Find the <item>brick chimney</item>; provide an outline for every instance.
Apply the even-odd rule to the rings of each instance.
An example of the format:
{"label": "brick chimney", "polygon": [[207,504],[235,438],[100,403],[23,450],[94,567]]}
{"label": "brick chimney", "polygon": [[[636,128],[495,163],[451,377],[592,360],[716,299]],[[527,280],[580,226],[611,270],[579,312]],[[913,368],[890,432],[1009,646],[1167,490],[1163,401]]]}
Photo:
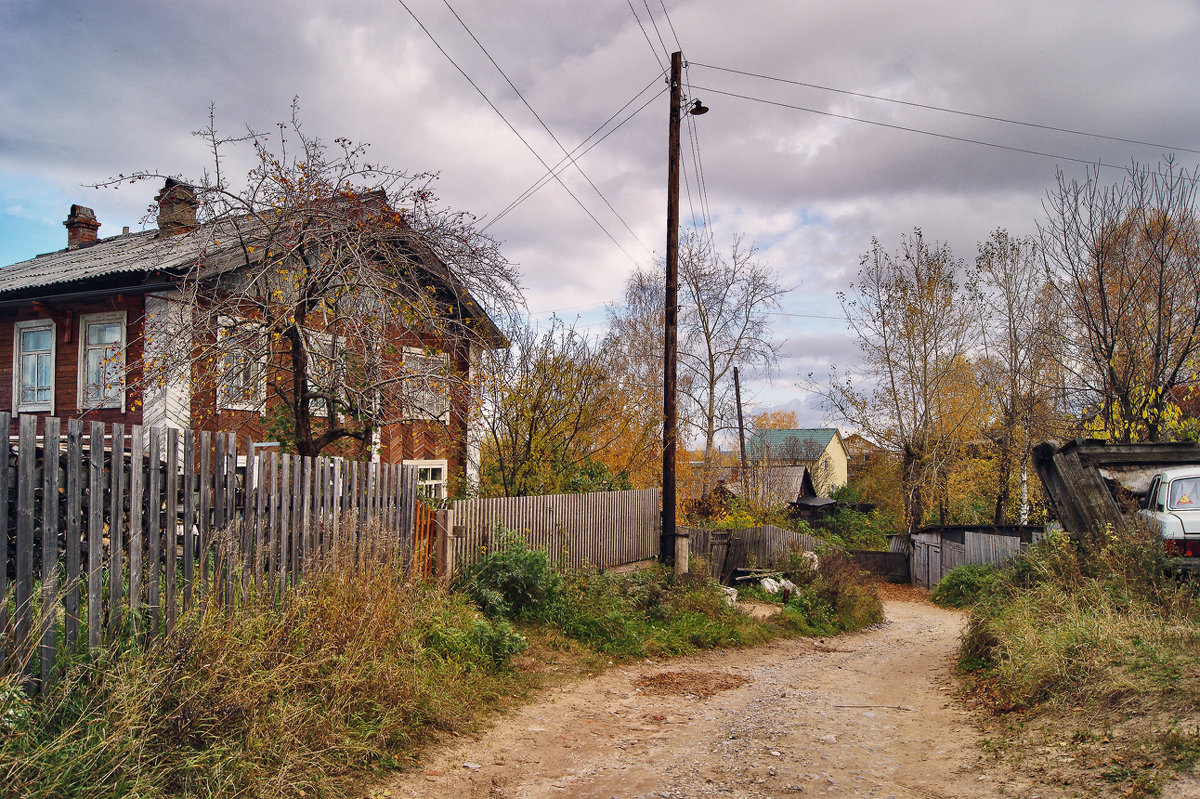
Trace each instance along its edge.
{"label": "brick chimney", "polygon": [[155,198],[159,208],[157,222],[161,236],[170,236],[191,231],[198,226],[196,214],[198,204],[193,187],[167,177],[163,188]]}
{"label": "brick chimney", "polygon": [[79,205],[72,204],[68,217],[63,223],[68,232],[67,250],[74,250],[98,242],[98,235],[97,231],[100,225],[95,216],[93,209]]}

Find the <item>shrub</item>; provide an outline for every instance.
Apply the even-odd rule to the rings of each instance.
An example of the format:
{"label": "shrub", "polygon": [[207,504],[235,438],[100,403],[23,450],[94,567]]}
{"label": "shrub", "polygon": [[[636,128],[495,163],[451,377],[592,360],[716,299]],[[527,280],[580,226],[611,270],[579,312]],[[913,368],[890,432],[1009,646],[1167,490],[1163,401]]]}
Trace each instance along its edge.
{"label": "shrub", "polygon": [[532,549],[518,536],[511,532],[498,528],[495,547],[463,573],[457,583],[486,615],[495,618],[507,618],[517,620],[546,620],[563,599],[563,581],[561,576],[552,566],[546,551],[539,549]]}
{"label": "shrub", "polygon": [[932,601],[942,607],[965,608],[974,603],[976,599],[992,590],[997,581],[999,569],[996,565],[964,565],[951,570],[939,581],[931,596]]}

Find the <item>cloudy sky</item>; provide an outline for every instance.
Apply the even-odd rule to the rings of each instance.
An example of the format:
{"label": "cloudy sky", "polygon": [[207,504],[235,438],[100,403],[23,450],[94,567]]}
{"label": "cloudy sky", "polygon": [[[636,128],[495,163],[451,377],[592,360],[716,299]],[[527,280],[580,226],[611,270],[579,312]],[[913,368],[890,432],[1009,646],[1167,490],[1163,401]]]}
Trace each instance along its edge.
{"label": "cloudy sky", "polygon": [[[0,265],[66,246],[62,223],[72,202],[95,208],[105,236],[140,227],[154,188],[146,185],[99,191],[85,185],[136,168],[196,177],[207,163],[207,151],[189,132],[204,126],[212,103],[221,130],[266,129],[287,118],[292,98],[298,96],[309,133],[371,142],[373,158],[407,170],[439,172],[438,192],[446,204],[478,215],[521,269],[528,308],[540,320],[552,313],[601,331],[605,304],[619,299],[627,274],[660,258],[665,244],[667,97],[662,73],[672,49],[685,53],[687,93],[712,109],[685,131],[683,219],[689,225],[709,217],[718,242],[742,232],[794,290],[774,322],[783,355],[773,380],[752,380],[753,409],[796,409],[804,423],[821,423],[824,414],[805,390],[805,376],[854,361],[835,293],[851,283],[873,236],[892,249],[916,225],[966,259],[996,226],[1017,234],[1033,233],[1056,168],[1078,177],[1088,163],[1156,162],[1167,151],[1192,168],[1199,158],[1200,5],[1193,2],[859,2],[684,0],[332,0],[173,2],[0,0]],[[552,182],[500,218],[500,213],[540,179],[563,154],[508,81],[569,150],[596,132],[606,136],[560,176],[571,192]]]}

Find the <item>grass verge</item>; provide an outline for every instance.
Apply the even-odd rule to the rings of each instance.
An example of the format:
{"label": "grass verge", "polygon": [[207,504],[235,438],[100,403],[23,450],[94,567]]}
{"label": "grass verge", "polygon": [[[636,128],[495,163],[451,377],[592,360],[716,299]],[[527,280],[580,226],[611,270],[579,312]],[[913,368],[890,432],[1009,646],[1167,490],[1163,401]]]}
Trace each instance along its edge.
{"label": "grass verge", "polygon": [[1045,772],[1049,781],[1061,782],[1098,795],[1156,796],[1174,773],[1188,770],[1200,760],[1200,596],[1195,583],[1169,573],[1157,537],[1147,529],[1119,535],[1107,530],[1081,540],[1052,535],[1012,564],[976,579],[959,579],[941,595],[957,599],[970,594],[971,616],[960,653],[959,665],[973,699],[994,714],[998,745],[1014,760]]}
{"label": "grass verge", "polygon": [[216,607],[184,615],[173,633],[148,645],[127,634],[87,658],[78,655],[46,697],[29,698],[13,679],[0,685],[0,794],[29,797],[328,797],[353,795],[382,772],[415,765],[423,747],[444,733],[469,731],[490,713],[558,678],[590,673],[632,658],[671,656],[710,647],[749,646],[779,636],[853,623],[852,600],[838,598],[836,585],[853,594],[852,583],[813,576],[813,595],[830,607],[811,617],[807,607],[788,608],[777,623],[762,623],[729,606],[712,582],[657,569],[622,577],[594,570],[562,574],[549,567],[545,554],[513,544],[492,555],[465,577],[459,592],[405,582],[390,566],[376,562],[345,564],[316,575],[278,605],[265,600],[229,614]]}

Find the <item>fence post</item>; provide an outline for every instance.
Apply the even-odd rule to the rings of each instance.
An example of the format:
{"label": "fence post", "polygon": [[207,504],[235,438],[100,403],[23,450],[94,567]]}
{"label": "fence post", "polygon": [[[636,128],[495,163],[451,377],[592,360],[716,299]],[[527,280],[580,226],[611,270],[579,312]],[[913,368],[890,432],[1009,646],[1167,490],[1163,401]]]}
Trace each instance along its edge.
{"label": "fence post", "polygon": [[674,555],[675,559],[674,568],[676,576],[683,576],[689,574],[689,567],[688,563],[689,557],[690,533],[685,531],[681,532],[677,526],[675,536],[675,548]]}
{"label": "fence post", "polygon": [[435,510],[436,542],[436,570],[435,575],[438,582],[444,586],[448,587],[453,576],[455,566],[454,562],[454,511],[450,509]]}

